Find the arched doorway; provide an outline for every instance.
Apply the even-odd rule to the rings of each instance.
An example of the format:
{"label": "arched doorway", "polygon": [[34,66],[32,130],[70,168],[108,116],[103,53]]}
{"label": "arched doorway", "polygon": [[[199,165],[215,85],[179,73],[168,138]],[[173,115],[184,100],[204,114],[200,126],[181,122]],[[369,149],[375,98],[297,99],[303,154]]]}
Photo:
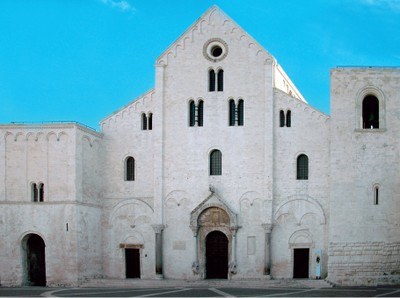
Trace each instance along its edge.
{"label": "arched doorway", "polygon": [[213,231],[208,234],[206,238],[206,278],[209,279],[218,278],[223,279],[227,279],[228,275],[228,239],[225,234],[219,231]]}
{"label": "arched doorway", "polygon": [[35,234],[27,234],[23,239],[22,243],[24,254],[25,283],[24,284],[31,286],[46,286],[46,279],[45,256],[45,244],[43,240],[39,235]]}

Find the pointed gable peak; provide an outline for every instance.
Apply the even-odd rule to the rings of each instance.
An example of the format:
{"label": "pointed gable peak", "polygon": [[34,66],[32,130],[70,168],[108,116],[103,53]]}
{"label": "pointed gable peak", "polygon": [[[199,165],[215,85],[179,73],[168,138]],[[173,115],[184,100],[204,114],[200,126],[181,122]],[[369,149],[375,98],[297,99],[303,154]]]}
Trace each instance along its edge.
{"label": "pointed gable peak", "polygon": [[185,50],[189,44],[196,40],[198,36],[204,34],[208,26],[215,27],[220,27],[224,34],[231,34],[235,35],[237,40],[246,43],[246,46],[254,51],[255,55],[262,55],[263,59],[275,60],[267,51],[233,20],[221,9],[217,5],[213,5],[202,14],[179,38],[157,59],[156,64],[159,65],[168,65],[170,61],[171,61],[178,56],[180,51]]}

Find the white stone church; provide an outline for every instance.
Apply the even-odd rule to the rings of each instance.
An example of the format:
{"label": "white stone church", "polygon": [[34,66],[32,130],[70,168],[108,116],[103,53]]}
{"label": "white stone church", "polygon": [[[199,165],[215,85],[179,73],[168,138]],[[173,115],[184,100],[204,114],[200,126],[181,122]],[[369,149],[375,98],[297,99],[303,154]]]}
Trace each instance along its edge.
{"label": "white stone church", "polygon": [[340,285],[372,285],[400,283],[400,68],[338,68],[331,70],[331,116],[322,113],[310,106],[274,57],[215,5],[181,35],[155,62],[155,87],[101,121],[101,133],[76,123],[51,123],[42,125],[0,124],[0,284],[4,286],[32,285],[75,286],[89,279],[98,278],[185,279],[264,279],[321,278]]}

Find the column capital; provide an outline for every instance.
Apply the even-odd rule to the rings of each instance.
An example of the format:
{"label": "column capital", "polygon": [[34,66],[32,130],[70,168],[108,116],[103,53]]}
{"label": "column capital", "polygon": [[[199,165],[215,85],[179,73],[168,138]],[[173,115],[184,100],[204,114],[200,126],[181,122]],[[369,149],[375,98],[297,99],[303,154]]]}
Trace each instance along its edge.
{"label": "column capital", "polygon": [[266,234],[270,234],[271,233],[273,228],[273,224],[271,224],[263,223],[262,226],[263,227]]}
{"label": "column capital", "polygon": [[153,225],[152,226],[152,227],[155,233],[157,234],[161,234],[162,232],[167,226],[162,224],[155,224]]}
{"label": "column capital", "polygon": [[234,226],[230,226],[230,228],[229,228],[233,235],[234,236],[236,236],[236,234],[239,228],[241,228],[241,226],[237,225],[232,225]]}

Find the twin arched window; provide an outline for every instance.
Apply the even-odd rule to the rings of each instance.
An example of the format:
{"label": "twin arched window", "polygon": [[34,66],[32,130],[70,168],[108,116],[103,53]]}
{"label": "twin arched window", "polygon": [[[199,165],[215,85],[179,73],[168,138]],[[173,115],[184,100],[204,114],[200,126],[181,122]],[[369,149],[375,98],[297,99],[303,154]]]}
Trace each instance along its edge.
{"label": "twin arched window", "polygon": [[291,112],[289,109],[286,113],[286,116],[285,113],[283,110],[280,110],[280,127],[291,127]]}
{"label": "twin arched window", "polygon": [[43,183],[39,183],[38,186],[36,183],[32,183],[31,186],[31,196],[32,202],[43,202],[44,200],[44,185]]}
{"label": "twin arched window", "polygon": [[197,122],[197,126],[203,126],[204,103],[203,100],[199,100],[197,106],[193,100],[192,99],[189,103],[189,126],[195,126]]}
{"label": "twin arched window", "polygon": [[238,104],[236,105],[234,100],[230,98],[229,103],[229,126],[235,126],[236,123],[239,127],[244,125],[244,101],[243,99],[239,99]]}
{"label": "twin arched window", "polygon": [[209,90],[210,92],[217,91],[223,91],[223,85],[224,75],[224,71],[221,69],[219,69],[217,73],[212,69],[210,70],[209,71]]}
{"label": "twin arched window", "polygon": [[304,154],[302,154],[297,157],[297,180],[308,180],[309,164],[308,156]]}
{"label": "twin arched window", "polygon": [[152,113],[150,113],[147,115],[144,113],[142,113],[141,118],[141,124],[142,130],[152,130]]}
{"label": "twin arched window", "polygon": [[221,151],[215,149],[211,151],[209,158],[209,167],[210,175],[222,175],[222,155]]}
{"label": "twin arched window", "polygon": [[128,181],[134,181],[135,179],[135,159],[131,156],[130,156],[126,158],[125,163],[125,180]]}

